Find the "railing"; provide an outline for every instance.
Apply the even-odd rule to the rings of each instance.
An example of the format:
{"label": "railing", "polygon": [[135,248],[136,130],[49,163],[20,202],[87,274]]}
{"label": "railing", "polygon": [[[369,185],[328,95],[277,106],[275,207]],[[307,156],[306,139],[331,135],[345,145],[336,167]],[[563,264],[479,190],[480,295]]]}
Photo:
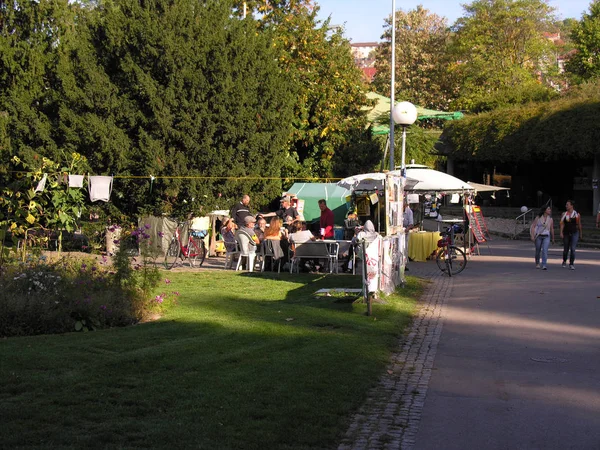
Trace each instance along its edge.
{"label": "railing", "polygon": [[[515,219],[515,226],[514,239],[522,230],[517,232],[517,226],[520,222],[522,218],[522,224],[525,229],[527,217],[529,213],[531,216],[529,223],[532,223],[534,219],[535,214],[533,208],[531,208],[524,212]],[[548,200],[541,208],[545,209],[549,206],[552,207],[552,200],[550,197]]]}

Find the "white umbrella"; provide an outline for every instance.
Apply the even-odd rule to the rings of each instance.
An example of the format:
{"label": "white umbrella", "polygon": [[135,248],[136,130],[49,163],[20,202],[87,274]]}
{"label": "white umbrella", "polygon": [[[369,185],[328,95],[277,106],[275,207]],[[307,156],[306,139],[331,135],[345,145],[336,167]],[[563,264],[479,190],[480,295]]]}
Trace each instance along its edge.
{"label": "white umbrella", "polygon": [[[348,177],[337,182],[337,185],[352,191],[367,191],[382,190],[384,186],[384,182],[386,178],[386,173],[369,173],[367,174],[361,174]],[[404,190],[409,190],[419,181],[410,178],[407,178]],[[393,172],[390,172],[399,175]]]}
{"label": "white umbrella", "polygon": [[478,192],[493,192],[501,190],[510,190],[510,188],[487,185],[476,183],[469,181],[468,183]]}
{"label": "white umbrella", "polygon": [[337,185],[348,190],[370,190],[383,189],[384,181],[386,177],[386,173],[369,173],[367,174],[360,174],[345,178],[337,182]]}
{"label": "white umbrella", "polygon": [[[435,170],[428,168],[427,166],[414,164],[406,166],[406,174],[407,178],[411,178],[419,181],[411,188],[405,189],[415,192],[456,192],[471,191],[475,189],[472,186],[465,182],[451,175]],[[391,173],[400,173],[400,171],[395,171]]]}

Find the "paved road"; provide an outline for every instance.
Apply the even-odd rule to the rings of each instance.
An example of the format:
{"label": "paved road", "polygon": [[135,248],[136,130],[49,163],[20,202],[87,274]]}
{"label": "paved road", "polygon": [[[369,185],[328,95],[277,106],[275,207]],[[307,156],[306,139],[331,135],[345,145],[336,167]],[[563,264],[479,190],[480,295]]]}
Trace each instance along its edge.
{"label": "paved road", "polygon": [[535,270],[532,243],[495,239],[491,245],[491,255],[486,247],[470,260],[464,272],[450,279],[440,275],[434,262],[410,263],[411,274],[429,278],[431,283],[424,297],[421,313],[404,338],[388,369],[356,416],[340,445],[339,449],[414,449],[418,450],[487,449],[559,449],[600,450],[600,286],[600,250],[579,250],[575,271],[560,268],[561,251],[557,245],[550,250],[549,271]]}
{"label": "paved road", "polygon": [[491,256],[485,247],[481,249],[482,256],[473,257],[464,273],[454,278],[450,296],[445,306],[443,330],[439,342],[414,449],[600,449],[600,297],[600,251],[578,249],[575,272],[560,267],[562,252],[557,246],[551,249],[548,271],[535,270],[532,245],[525,242],[499,241],[492,242]]}

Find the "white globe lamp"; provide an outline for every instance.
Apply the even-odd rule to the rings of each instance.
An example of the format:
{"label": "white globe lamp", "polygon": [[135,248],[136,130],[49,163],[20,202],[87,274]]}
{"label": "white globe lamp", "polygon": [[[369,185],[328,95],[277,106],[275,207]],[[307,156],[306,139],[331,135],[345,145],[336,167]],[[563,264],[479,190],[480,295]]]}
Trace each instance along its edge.
{"label": "white globe lamp", "polygon": [[392,112],[393,118],[395,123],[400,125],[404,127],[412,125],[417,119],[417,109],[412,103],[404,101],[406,102],[400,102],[395,105]]}
{"label": "white globe lamp", "polygon": [[402,138],[401,170],[402,176],[405,177],[405,165],[406,143],[406,128],[414,123],[417,119],[417,109],[412,103],[404,101],[405,102],[400,102],[394,105],[392,109],[392,115],[393,121],[403,127]]}
{"label": "white globe lamp", "polygon": [[526,213],[528,211],[528,207],[526,206],[522,206],[520,210],[522,214],[523,213]]}

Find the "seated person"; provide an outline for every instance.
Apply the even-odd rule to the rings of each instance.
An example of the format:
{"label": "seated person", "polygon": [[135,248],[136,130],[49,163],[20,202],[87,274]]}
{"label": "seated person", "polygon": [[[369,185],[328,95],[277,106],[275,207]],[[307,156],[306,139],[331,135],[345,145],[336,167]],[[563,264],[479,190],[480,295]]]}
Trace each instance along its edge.
{"label": "seated person", "polygon": [[[236,234],[243,233],[249,238],[249,245],[254,247],[254,251],[257,245],[261,243],[260,242],[257,236],[255,231],[256,219],[252,216],[247,216],[244,220],[245,225],[239,228]],[[251,247],[248,251],[252,251]]]}
{"label": "seated person", "polygon": [[[247,238],[248,242],[248,246],[247,250],[248,254],[255,254],[257,250],[257,246],[261,243],[256,235],[255,230],[256,219],[252,216],[247,216],[244,220],[245,226],[239,228],[235,235],[238,236],[243,233]],[[242,253],[244,253],[246,249],[241,249]]]}
{"label": "seated person", "polygon": [[237,227],[235,223],[232,218],[226,218],[220,230],[221,235],[225,244],[226,251],[231,252],[235,251],[236,247],[235,234]]}
{"label": "seated person", "polygon": [[296,243],[300,243],[310,241],[314,241],[315,237],[312,232],[311,232],[307,230],[300,230],[289,234],[289,238],[291,242]]}
{"label": "seated person", "polygon": [[355,245],[363,239],[369,244],[375,240],[379,235],[375,230],[374,225],[371,220],[367,220],[363,228],[358,230],[358,232],[352,240],[354,245]]}
{"label": "seated person", "polygon": [[344,239],[349,240],[355,235],[355,228],[360,226],[360,222],[356,213],[352,212],[349,213],[344,221]]}
{"label": "seated person", "polygon": [[277,240],[287,239],[287,230],[281,226],[281,220],[277,217],[273,217],[270,222],[269,228],[265,230],[264,235],[264,239]]}
{"label": "seated person", "polygon": [[256,219],[257,221],[256,226],[254,230],[260,242],[262,242],[265,238],[265,232],[267,228],[266,225],[266,221],[264,217],[260,216],[260,218]]}
{"label": "seated person", "polygon": [[353,268],[352,266],[352,262],[354,258],[353,255],[357,255],[361,253],[356,250],[356,248],[363,239],[367,246],[376,239],[380,235],[375,230],[375,228],[371,220],[366,220],[364,227],[355,227],[355,234],[351,241],[351,244],[347,253],[345,253],[341,256],[349,258],[344,264],[342,269],[346,272],[352,272]]}
{"label": "seated person", "polygon": [[265,240],[278,241],[278,244],[272,244],[273,251],[275,260],[281,259],[281,265],[285,264],[288,260],[287,256],[289,249],[289,242],[287,236],[287,230],[281,226],[281,219],[278,217],[273,217],[270,222],[269,226],[264,233]]}
{"label": "seated person", "polygon": [[[227,218],[220,229],[220,233],[223,239],[225,247],[227,253],[235,252],[237,248],[237,244],[235,238],[235,232],[237,228],[236,224],[232,218]],[[228,260],[226,259],[227,263],[225,267],[227,269],[231,269],[233,262],[233,257]]]}

